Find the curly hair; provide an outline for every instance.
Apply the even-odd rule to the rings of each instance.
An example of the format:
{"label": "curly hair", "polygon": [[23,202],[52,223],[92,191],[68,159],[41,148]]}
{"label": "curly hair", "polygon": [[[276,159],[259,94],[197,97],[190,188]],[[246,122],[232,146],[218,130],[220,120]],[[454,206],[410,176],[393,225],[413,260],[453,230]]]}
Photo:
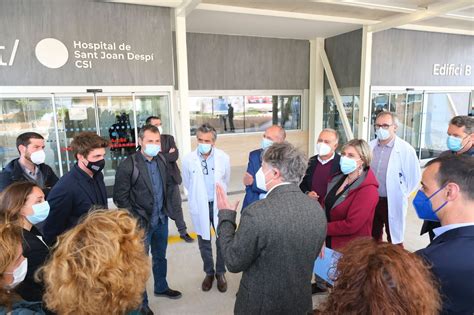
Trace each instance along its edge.
{"label": "curly hair", "polygon": [[144,234],[143,230],[138,227],[136,219],[132,218],[126,210],[96,210],[84,218],[82,222],[67,232],[61,235],[48,262],[37,274],[37,278],[42,278],[46,287],[43,299],[49,309],[62,315],[75,314],[123,314],[137,308],[141,304],[145,287],[150,271],[150,261],[145,252],[143,240]]}
{"label": "curly hair", "polygon": [[7,223],[12,222],[16,224],[21,226],[22,221],[23,217],[20,213],[27,200],[28,196],[32,193],[34,187],[41,188],[36,184],[32,182],[24,181],[22,182],[16,182],[8,186],[0,195],[0,222]]}
{"label": "curly hair", "polygon": [[354,240],[341,250],[342,256],[338,261],[334,287],[327,299],[315,314],[391,314],[395,315],[414,314],[438,314],[441,307],[441,302],[437,284],[428,268],[420,257],[403,249],[399,246],[387,243],[378,243],[371,239],[365,238]]}
{"label": "curly hair", "polygon": [[[18,252],[23,240],[22,231],[21,227],[11,223],[5,224],[0,224],[0,283],[3,283],[3,274],[11,264],[13,264],[18,257]],[[14,300],[19,298],[11,291],[5,289],[3,285],[0,285],[0,306],[6,306],[9,310]]]}

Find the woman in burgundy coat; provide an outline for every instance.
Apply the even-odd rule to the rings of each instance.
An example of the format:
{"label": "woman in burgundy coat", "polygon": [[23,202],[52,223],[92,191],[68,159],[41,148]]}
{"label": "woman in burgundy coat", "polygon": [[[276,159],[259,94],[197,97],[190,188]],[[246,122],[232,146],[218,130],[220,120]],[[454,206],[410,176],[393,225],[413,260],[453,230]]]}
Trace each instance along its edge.
{"label": "woman in burgundy coat", "polygon": [[330,248],[337,250],[343,247],[353,239],[361,237],[371,237],[375,208],[379,199],[378,190],[378,182],[373,172],[369,168],[371,161],[371,151],[369,146],[365,140],[354,139],[345,144],[342,149],[340,164],[342,173],[336,174],[330,181],[328,185],[328,192],[325,197],[324,203],[328,222],[326,245]]}

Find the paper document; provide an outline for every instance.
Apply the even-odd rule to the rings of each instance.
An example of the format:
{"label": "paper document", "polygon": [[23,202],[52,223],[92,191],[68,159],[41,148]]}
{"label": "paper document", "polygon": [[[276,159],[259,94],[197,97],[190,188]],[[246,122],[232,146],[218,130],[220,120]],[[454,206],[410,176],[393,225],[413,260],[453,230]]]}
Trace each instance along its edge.
{"label": "paper document", "polygon": [[333,281],[335,272],[336,272],[337,262],[341,255],[340,253],[329,248],[325,246],[324,253],[324,257],[325,258],[321,259],[318,254],[318,257],[315,262],[313,271],[317,275],[323,279],[330,284],[333,285]]}

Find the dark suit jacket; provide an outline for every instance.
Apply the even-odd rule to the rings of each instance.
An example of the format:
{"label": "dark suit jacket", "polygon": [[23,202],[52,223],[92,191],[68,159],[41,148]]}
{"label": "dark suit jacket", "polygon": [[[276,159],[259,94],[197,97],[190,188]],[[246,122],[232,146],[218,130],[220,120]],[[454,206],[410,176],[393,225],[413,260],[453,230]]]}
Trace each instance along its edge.
{"label": "dark suit jacket", "polygon": [[[316,156],[311,157],[308,162],[308,167],[300,185],[300,188],[304,194],[305,193],[312,191],[312,180],[314,172],[315,171],[318,160],[317,159],[318,155],[314,155]],[[334,160],[330,174],[330,178],[331,177],[337,173],[340,172],[340,155],[336,153],[334,157]]]}
{"label": "dark suit jacket", "polygon": [[[128,209],[138,220],[142,227],[147,227],[152,215],[154,202],[152,183],[149,176],[148,169],[141,152],[135,152],[135,160],[139,173],[136,183],[132,184],[133,161],[131,156],[127,157],[119,166],[116,173],[113,195],[113,199],[118,208]],[[173,184],[170,178],[167,174],[165,162],[163,157],[156,156],[153,160],[157,163],[161,177],[164,191],[163,194],[164,198],[163,203],[163,213],[173,219],[168,210],[169,208],[168,203],[167,192]]]}
{"label": "dark suit jacket", "polygon": [[[182,179],[180,170],[177,164],[177,161],[179,157],[179,151],[175,143],[174,137],[172,135],[163,134],[161,137],[161,152],[167,161],[167,170],[168,174],[172,179],[176,185],[182,184]],[[175,148],[177,150],[172,153],[168,153],[171,148]]]}
{"label": "dark suit jacket", "polygon": [[28,267],[26,276],[24,281],[19,284],[15,289],[15,290],[24,300],[32,302],[33,301],[42,301],[44,291],[44,287],[42,282],[39,283],[35,281],[34,276],[36,271],[43,266],[49,255],[49,248],[36,236],[41,236],[40,232],[33,226],[31,231],[23,229],[23,256],[28,259]]}
{"label": "dark suit jacket", "polygon": [[311,282],[315,260],[320,251],[326,235],[326,220],[324,212],[319,204],[301,192],[298,186],[293,183],[276,187],[269,193],[265,199],[255,202],[242,213],[239,226],[236,232],[236,211],[224,210],[219,211],[218,242],[224,257],[225,264],[230,272],[243,272],[234,310],[235,314],[306,314],[312,311]]}
{"label": "dark suit jacket", "polygon": [[[8,163],[0,174],[0,192],[4,190],[8,186],[14,182],[25,181],[31,181],[24,172],[19,162],[19,158],[17,158]],[[44,193],[47,196],[52,187],[57,183],[59,179],[54,172],[51,167],[43,163],[38,166],[40,171],[43,176],[44,180],[44,187],[42,187]]]}
{"label": "dark suit jacket", "polygon": [[467,226],[454,229],[446,232],[435,238],[427,248],[418,251],[417,253],[426,259],[427,262],[432,265],[432,271],[439,281],[443,298],[443,314],[474,314],[474,226]]}
{"label": "dark suit jacket", "polygon": [[249,155],[249,159],[248,163],[247,172],[252,175],[254,179],[253,184],[246,186],[245,190],[246,192],[242,206],[242,210],[251,204],[259,199],[259,195],[267,192],[258,188],[256,184],[256,180],[255,175],[261,166],[263,149],[256,149],[258,150],[251,151]]}
{"label": "dark suit jacket", "polygon": [[[106,189],[102,172],[94,175],[94,179],[90,177],[81,170],[76,163],[68,173],[64,175],[52,189],[47,198],[50,205],[50,212],[46,220],[42,231],[46,242],[50,246],[55,243],[57,236],[76,225],[81,216],[88,213],[93,208],[107,208],[107,198]],[[91,189],[90,181],[94,180],[98,183],[101,194],[97,200],[95,191]]]}

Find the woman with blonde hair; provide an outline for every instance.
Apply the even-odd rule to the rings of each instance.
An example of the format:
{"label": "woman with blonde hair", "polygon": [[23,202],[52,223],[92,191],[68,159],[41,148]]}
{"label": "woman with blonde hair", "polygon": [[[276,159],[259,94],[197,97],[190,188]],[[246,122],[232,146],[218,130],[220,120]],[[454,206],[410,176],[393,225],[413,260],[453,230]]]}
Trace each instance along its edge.
{"label": "woman with blonde hair", "polygon": [[325,210],[328,221],[326,244],[329,248],[338,250],[343,247],[350,241],[356,238],[363,237],[371,237],[373,220],[376,206],[379,198],[378,191],[378,183],[376,178],[370,167],[371,160],[372,156],[370,148],[366,141],[359,139],[353,139],[342,146],[340,163],[341,173],[337,174],[330,180],[324,202]]}
{"label": "woman with blonde hair", "polygon": [[0,196],[0,222],[10,223],[15,224],[23,229],[23,254],[28,260],[27,274],[23,282],[15,288],[16,292],[26,301],[42,301],[42,297],[44,292],[44,288],[42,282],[36,282],[34,277],[35,273],[45,262],[49,254],[49,248],[43,241],[42,235],[34,225],[45,220],[49,213],[49,205],[45,198],[43,191],[37,184],[30,182],[15,182],[7,187]]}
{"label": "woman with blonde hair", "polygon": [[41,302],[28,302],[24,301],[17,295],[13,289],[21,283],[25,279],[28,264],[28,260],[22,255],[22,228],[16,225],[9,223],[5,224],[3,222],[0,226],[0,314],[10,314],[14,315],[19,314],[40,315],[44,314],[41,308]]}
{"label": "woman with blonde hair", "polygon": [[89,214],[76,226],[59,237],[50,259],[40,272],[39,276],[43,279],[46,289],[44,300],[48,308],[60,315],[76,314],[74,315],[125,314],[138,308],[141,304],[146,282],[149,276],[150,264],[143,245],[144,232],[138,227],[136,219],[132,218],[126,210],[98,210]]}
{"label": "woman with blonde hair", "polygon": [[327,299],[314,314],[334,315],[343,314],[355,314],[428,315],[438,314],[441,308],[441,302],[437,284],[428,268],[420,257],[403,249],[402,247],[388,243],[378,243],[371,239],[359,239],[351,242],[341,251],[342,255],[337,264],[334,286]]}

